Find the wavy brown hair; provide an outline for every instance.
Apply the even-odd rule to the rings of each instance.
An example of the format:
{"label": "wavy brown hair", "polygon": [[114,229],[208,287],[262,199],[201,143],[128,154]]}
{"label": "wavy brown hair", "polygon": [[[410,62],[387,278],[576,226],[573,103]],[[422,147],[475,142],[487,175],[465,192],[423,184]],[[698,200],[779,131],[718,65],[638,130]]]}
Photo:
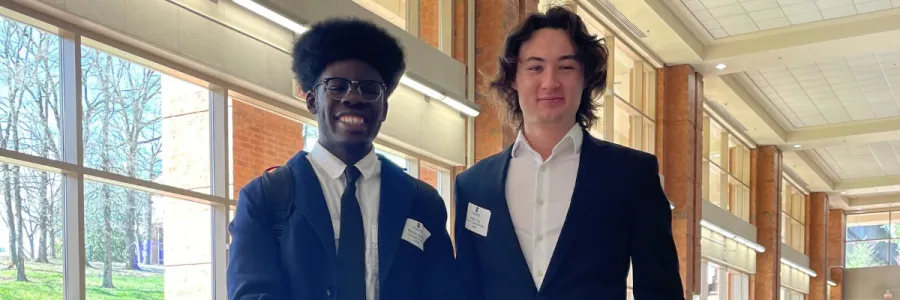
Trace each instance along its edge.
{"label": "wavy brown hair", "polygon": [[606,88],[607,80],[607,62],[609,54],[603,39],[589,33],[584,23],[576,13],[562,6],[550,7],[545,13],[537,13],[529,15],[526,20],[516,27],[506,39],[501,57],[499,59],[499,71],[490,83],[490,88],[496,96],[495,101],[505,107],[506,112],[505,117],[509,124],[518,129],[522,129],[523,125],[522,109],[519,103],[517,91],[512,86],[515,80],[519,61],[518,55],[523,43],[529,40],[536,31],[543,29],[558,29],[566,32],[576,51],[576,60],[583,65],[584,77],[584,87],[576,117],[576,121],[583,129],[591,128],[598,118],[595,112],[599,105],[594,100],[597,96],[601,95]]}

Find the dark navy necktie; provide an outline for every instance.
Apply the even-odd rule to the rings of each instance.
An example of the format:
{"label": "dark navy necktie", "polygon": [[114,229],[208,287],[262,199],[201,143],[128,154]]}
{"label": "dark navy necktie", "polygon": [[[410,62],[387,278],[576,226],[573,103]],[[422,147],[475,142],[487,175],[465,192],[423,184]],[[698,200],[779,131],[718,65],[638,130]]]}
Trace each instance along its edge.
{"label": "dark navy necktie", "polygon": [[341,198],[340,229],[338,252],[338,263],[339,285],[338,300],[365,300],[366,296],[365,269],[365,241],[364,228],[361,211],[357,197],[357,190],[356,183],[361,174],[356,166],[347,166],[344,175],[346,186]]}

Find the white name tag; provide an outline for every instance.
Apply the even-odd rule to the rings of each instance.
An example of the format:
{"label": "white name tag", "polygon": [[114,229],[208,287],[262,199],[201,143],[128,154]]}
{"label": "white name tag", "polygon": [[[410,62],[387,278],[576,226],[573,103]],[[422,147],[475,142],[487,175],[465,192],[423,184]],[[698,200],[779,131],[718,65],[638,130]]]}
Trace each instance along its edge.
{"label": "white name tag", "polygon": [[471,203],[468,203],[468,211],[467,213],[465,227],[469,230],[485,237],[487,236],[488,230],[489,220],[490,222],[491,211],[480,207]]}
{"label": "white name tag", "polygon": [[424,244],[426,240],[430,237],[430,233],[423,224],[415,220],[407,218],[405,226],[402,236],[402,239],[408,242],[417,247],[424,252]]}

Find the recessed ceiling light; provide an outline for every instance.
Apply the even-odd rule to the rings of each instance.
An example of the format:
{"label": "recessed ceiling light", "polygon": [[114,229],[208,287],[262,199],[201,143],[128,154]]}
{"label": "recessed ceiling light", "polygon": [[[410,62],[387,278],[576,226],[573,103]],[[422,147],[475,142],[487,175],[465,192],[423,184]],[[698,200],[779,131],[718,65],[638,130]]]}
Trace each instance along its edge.
{"label": "recessed ceiling light", "polygon": [[723,70],[728,66],[722,63],[721,63],[717,65],[716,64],[716,68],[719,70]]}
{"label": "recessed ceiling light", "polygon": [[794,146],[793,144],[793,148],[799,148],[803,146],[799,144],[795,144]]}

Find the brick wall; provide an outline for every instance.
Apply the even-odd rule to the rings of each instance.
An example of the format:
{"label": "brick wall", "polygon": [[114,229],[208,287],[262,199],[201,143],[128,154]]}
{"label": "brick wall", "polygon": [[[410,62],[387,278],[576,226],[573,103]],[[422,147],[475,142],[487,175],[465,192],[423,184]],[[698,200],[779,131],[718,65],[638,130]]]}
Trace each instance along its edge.
{"label": "brick wall", "polygon": [[440,44],[440,5],[438,0],[420,0],[419,38],[435,48],[439,48]]}
{"label": "brick wall", "polygon": [[248,182],[257,177],[266,169],[272,166],[282,165],[303,147],[302,124],[235,99],[232,102],[232,115],[233,129],[231,138],[233,142],[232,157],[233,161],[234,193],[235,199],[239,196],[239,192]]}
{"label": "brick wall", "polygon": [[432,168],[427,167],[420,164],[419,169],[419,179],[429,184],[435,188],[435,189],[439,189],[439,180],[438,171]]}

